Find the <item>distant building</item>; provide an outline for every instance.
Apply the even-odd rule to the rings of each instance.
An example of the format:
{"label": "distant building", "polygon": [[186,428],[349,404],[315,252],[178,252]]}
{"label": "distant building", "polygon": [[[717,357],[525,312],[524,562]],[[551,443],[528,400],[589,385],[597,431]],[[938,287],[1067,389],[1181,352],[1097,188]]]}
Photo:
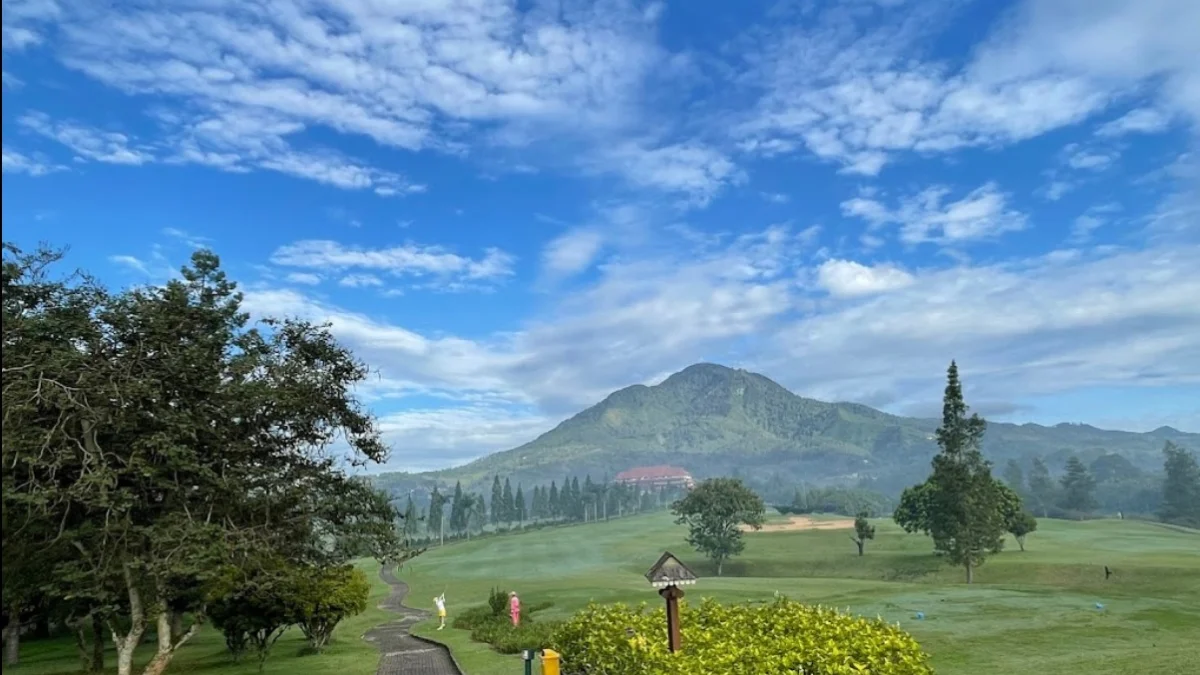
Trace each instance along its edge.
{"label": "distant building", "polygon": [[616,483],[621,484],[633,485],[644,490],[666,488],[680,488],[691,489],[694,485],[694,480],[686,470],[676,467],[664,466],[634,468],[620,473],[614,479]]}

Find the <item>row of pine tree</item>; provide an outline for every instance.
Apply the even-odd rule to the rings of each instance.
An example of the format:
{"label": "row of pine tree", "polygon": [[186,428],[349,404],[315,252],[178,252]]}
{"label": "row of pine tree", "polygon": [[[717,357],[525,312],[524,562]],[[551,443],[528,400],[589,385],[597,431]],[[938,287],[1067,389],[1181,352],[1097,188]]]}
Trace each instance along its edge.
{"label": "row of pine tree", "polygon": [[429,497],[428,506],[420,509],[410,493],[404,512],[404,535],[411,541],[443,540],[449,538],[469,538],[475,534],[489,530],[495,531],[541,523],[568,522],[590,522],[666,508],[681,492],[672,489],[642,490],[634,486],[606,481],[596,482],[588,474],[581,483],[577,476],[568,476],[560,486],[556,480],[547,485],[535,485],[527,494],[521,483],[514,488],[510,478],[493,477],[489,500],[483,493],[464,491],[460,480],[451,493],[444,493],[435,487]]}

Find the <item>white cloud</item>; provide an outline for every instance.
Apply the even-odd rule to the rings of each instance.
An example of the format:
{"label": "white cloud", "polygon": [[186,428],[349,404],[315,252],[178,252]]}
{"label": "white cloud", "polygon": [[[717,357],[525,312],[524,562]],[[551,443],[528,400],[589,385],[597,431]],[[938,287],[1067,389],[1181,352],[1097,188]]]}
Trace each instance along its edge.
{"label": "white cloud", "polygon": [[548,273],[553,277],[569,276],[581,272],[590,266],[600,252],[604,243],[604,238],[600,232],[592,228],[577,228],[561,235],[547,244],[543,253],[543,264]]}
{"label": "white cloud", "polygon": [[[1200,124],[1200,43],[1194,39],[1192,26],[1200,25],[1200,4],[1189,0],[1062,0],[1058,2],[1023,1],[995,26],[990,38],[961,63],[922,61],[930,40],[936,40],[954,4],[933,2],[904,7],[902,11],[848,12],[839,7],[799,14],[797,21],[763,29],[754,39],[763,49],[752,57],[748,80],[766,89],[752,114],[734,129],[744,150],[767,155],[805,147],[817,157],[840,163],[847,172],[874,175],[897,152],[941,153],[971,146],[1013,144],[1084,120],[1131,95],[1150,91],[1164,110],[1175,110]],[[1126,120],[1131,130],[1152,130],[1160,123],[1144,111]]]}
{"label": "white cloud", "polygon": [[38,156],[28,156],[5,145],[2,151],[2,169],[4,173],[26,174],[32,176],[42,176],[59,171],[66,170],[66,167],[54,164],[45,159]]}
{"label": "white cloud", "polygon": [[[604,264],[598,280],[516,331],[474,340],[428,336],[317,301],[293,291],[266,290],[247,293],[248,306],[261,313],[298,315],[332,323],[334,332],[382,374],[374,395],[402,399],[409,393],[445,392],[447,407],[397,414],[389,438],[415,453],[444,448],[455,461],[514,446],[549,428],[554,420],[592,404],[619,387],[650,380],[716,354],[725,363],[761,371],[797,391],[826,400],[882,399],[894,410],[935,399],[949,354],[959,359],[979,400],[1009,401],[1088,387],[1200,384],[1200,307],[1190,300],[1200,295],[1200,278],[1193,270],[1200,244],[1175,242],[1146,250],[1064,251],[1036,258],[976,266],[966,264],[899,273],[864,267],[866,275],[845,260],[809,267],[803,261],[801,237],[779,228],[726,242],[719,250],[681,247],[674,256]],[[792,280],[821,274],[844,294],[816,299]]]}
{"label": "white cloud", "polygon": [[936,242],[946,244],[963,243],[994,238],[1002,234],[1025,229],[1027,221],[1026,216],[1008,205],[1008,197],[992,182],[974,190],[957,201],[943,203],[952,190],[941,186],[930,187],[913,196],[904,198],[896,209],[889,209],[878,200],[861,197],[853,198],[842,203],[843,214],[864,218],[874,227],[895,223],[900,225],[900,239],[909,244]]}
{"label": "white cloud", "polygon": [[286,275],[285,279],[290,283],[313,286],[318,285],[322,282],[322,278],[319,274],[299,272],[294,272]]}
{"label": "white cloud", "polygon": [[123,133],[107,132],[67,122],[53,122],[45,113],[31,112],[19,118],[18,122],[24,127],[38,134],[61,143],[83,158],[105,163],[132,165],[138,165],[153,161],[152,155],[142,149],[130,147],[131,139]]}
{"label": "white cloud", "polygon": [[136,271],[148,276],[151,274],[150,270],[147,264],[137,257],[128,255],[115,255],[109,257],[110,262]]}
{"label": "white cloud", "polygon": [[1065,164],[1073,169],[1099,172],[1111,167],[1116,160],[1117,156],[1115,152],[1106,152],[1095,149],[1084,148],[1076,144],[1070,144],[1064,148]]}
{"label": "white cloud", "polygon": [[423,471],[443,468],[449,464],[464,463],[484,454],[513,448],[546,431],[556,420],[527,410],[485,405],[472,405],[467,407],[408,410],[381,416],[379,421],[380,429],[394,449],[388,463],[388,468],[412,471]]}
{"label": "white cloud", "polygon": [[2,41],[4,51],[19,51],[42,42],[43,37],[39,31],[42,23],[56,19],[61,13],[59,6],[52,0],[3,0]]}
{"label": "white cloud", "polygon": [[2,70],[2,87],[9,89],[17,89],[23,86],[24,82],[7,70]]}
{"label": "white cloud", "polygon": [[350,247],[328,240],[305,240],[281,247],[272,254],[271,261],[278,266],[322,270],[369,270],[407,277],[433,277],[441,283],[496,281],[512,274],[513,257],[498,249],[488,249],[480,260],[464,257],[436,246],[419,246],[414,244],[378,249]]}
{"label": "white cloud", "polygon": [[595,167],[618,172],[635,185],[654,188],[666,191],[684,193],[693,204],[700,206],[707,205],[725,185],[742,183],[747,177],[728,157],[713,148],[697,143],[683,143],[649,148],[634,142],[626,142],[601,151],[586,161]]}
{"label": "white cloud", "polygon": [[1168,116],[1157,110],[1150,108],[1137,108],[1116,119],[1106,123],[1097,130],[1097,135],[1104,137],[1118,137],[1133,133],[1155,134],[1164,131],[1169,127],[1171,121]]}
{"label": "white cloud", "polygon": [[[179,160],[228,169],[270,163],[275,169],[336,184],[361,183],[357,177],[330,177],[329,170],[310,167],[311,152],[285,149],[279,139],[315,127],[369,138],[381,145],[409,150],[433,149],[460,155],[468,151],[471,130],[486,130],[492,143],[530,143],[570,136],[590,147],[608,148],[614,132],[639,122],[641,93],[652,80],[670,81],[675,64],[655,43],[657,15],[633,0],[519,8],[516,2],[380,3],[369,0],[282,0],[265,4],[224,0],[129,4],[63,3],[61,11],[9,13],[9,7],[50,3],[5,1],[5,43],[30,45],[53,33],[55,54],[68,66],[126,93],[159,96],[160,120]],[[670,168],[643,169],[634,176],[654,186],[691,190],[690,186],[675,187]],[[374,187],[382,195],[404,194],[420,187],[405,184]],[[266,118],[269,125],[239,123],[245,119]]]}
{"label": "white cloud", "polygon": [[817,270],[817,282],[832,295],[842,297],[855,297],[875,294],[899,289],[911,285],[915,278],[909,273],[897,267],[889,265],[881,265],[869,267],[857,262],[847,260],[831,259],[822,263]]}
{"label": "white cloud", "polygon": [[791,198],[787,195],[782,193],[772,193],[764,192],[760,195],[767,201],[776,204],[784,204],[789,202]]}
{"label": "white cloud", "polygon": [[350,288],[379,287],[383,285],[383,281],[374,275],[368,274],[351,274],[343,277],[339,280],[339,285]]}

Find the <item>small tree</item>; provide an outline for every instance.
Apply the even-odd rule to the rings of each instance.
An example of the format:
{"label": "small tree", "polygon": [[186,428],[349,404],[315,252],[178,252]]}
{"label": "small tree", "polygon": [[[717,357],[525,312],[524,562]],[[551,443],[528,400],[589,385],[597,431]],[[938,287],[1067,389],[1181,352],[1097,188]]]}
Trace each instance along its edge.
{"label": "small tree", "polygon": [[235,661],[239,661],[250,646],[256,651],[260,672],[274,644],[293,622],[297,571],[277,564],[273,568],[245,574],[234,568],[229,568],[224,576],[214,585],[213,596],[208,607],[211,620],[224,636],[227,647]]}
{"label": "small tree", "polygon": [[360,613],[366,609],[370,591],[369,581],[363,571],[348,565],[325,568],[314,568],[302,570],[296,581],[296,593],[292,609],[294,622],[300,627],[311,648],[316,651],[324,650],[330,640],[336,627],[343,619]]}
{"label": "small tree", "polygon": [[866,540],[873,540],[875,537],[875,527],[869,523],[866,512],[860,512],[856,518],[854,525],[856,536],[852,538],[857,547],[860,556],[864,555],[864,548]]}
{"label": "small tree", "polygon": [[1022,510],[1007,523],[1007,531],[1013,535],[1017,542],[1021,551],[1025,551],[1025,536],[1037,530],[1038,522],[1035,516],[1027,511]]}
{"label": "small tree", "polygon": [[743,484],[741,480],[730,478],[713,478],[702,482],[683,498],[672,504],[672,511],[677,517],[676,523],[689,526],[687,542],[711,560],[716,566],[717,577],[721,575],[724,561],[741,553],[745,546],[742,536],[742,526],[749,526],[756,530],[761,529],[765,514],[765,506],[761,498]]}

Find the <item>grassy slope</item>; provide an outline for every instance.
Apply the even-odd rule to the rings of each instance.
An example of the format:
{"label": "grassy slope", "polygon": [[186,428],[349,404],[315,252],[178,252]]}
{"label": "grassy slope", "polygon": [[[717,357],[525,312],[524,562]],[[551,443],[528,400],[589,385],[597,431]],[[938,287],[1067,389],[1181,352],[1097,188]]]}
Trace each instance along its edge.
{"label": "grassy slope", "polygon": [[[299,630],[291,630],[280,638],[262,672],[266,675],[293,675],[300,672],[310,675],[367,675],[374,673],[379,660],[379,651],[360,637],[370,628],[393,619],[394,615],[376,608],[390,590],[379,578],[379,565],[373,561],[359,563],[372,581],[372,592],[368,611],[341,624],[329,649],[320,655],[300,655],[305,642]],[[226,651],[222,636],[213,627],[205,627],[177,656],[167,672],[174,675],[218,672],[224,675],[258,674],[256,658],[249,656],[242,664],[233,664]],[[73,641],[63,640],[29,642],[22,647],[22,665],[4,668],[5,675],[64,675],[78,672],[79,666]],[[146,644],[139,649],[136,665],[138,669],[149,660],[155,649],[154,644]],[[106,659],[110,672],[115,672],[115,653],[110,646]]]}
{"label": "grassy slope", "polygon": [[[829,604],[903,623],[932,654],[939,673],[1006,673],[1026,671],[1040,674],[1193,672],[1186,645],[1200,643],[1200,533],[1126,521],[1069,522],[1044,520],[1023,554],[1012,547],[979,570],[973,588],[961,584],[961,571],[941,564],[931,556],[928,538],[904,534],[888,521],[878,523],[878,538],[859,559],[845,531],[753,534],[743,557],[727,566],[727,578],[704,578],[689,594],[715,597],[723,601],[766,600],[777,590],[807,602]],[[561,618],[590,601],[659,601],[641,576],[664,547],[674,551],[704,575],[708,568],[682,542],[682,532],[664,513],[606,523],[491,539],[433,550],[408,566],[401,575],[412,584],[414,604],[446,590],[451,612],[483,602],[491,585],[518,590],[526,604],[555,603],[538,617]],[[427,622],[416,631],[449,643],[469,675],[520,672],[520,661],[471,643],[465,633],[449,629],[437,633]],[[1102,565],[1113,567],[1117,576],[1105,583]],[[912,618],[917,610],[926,613],[923,622]]]}

